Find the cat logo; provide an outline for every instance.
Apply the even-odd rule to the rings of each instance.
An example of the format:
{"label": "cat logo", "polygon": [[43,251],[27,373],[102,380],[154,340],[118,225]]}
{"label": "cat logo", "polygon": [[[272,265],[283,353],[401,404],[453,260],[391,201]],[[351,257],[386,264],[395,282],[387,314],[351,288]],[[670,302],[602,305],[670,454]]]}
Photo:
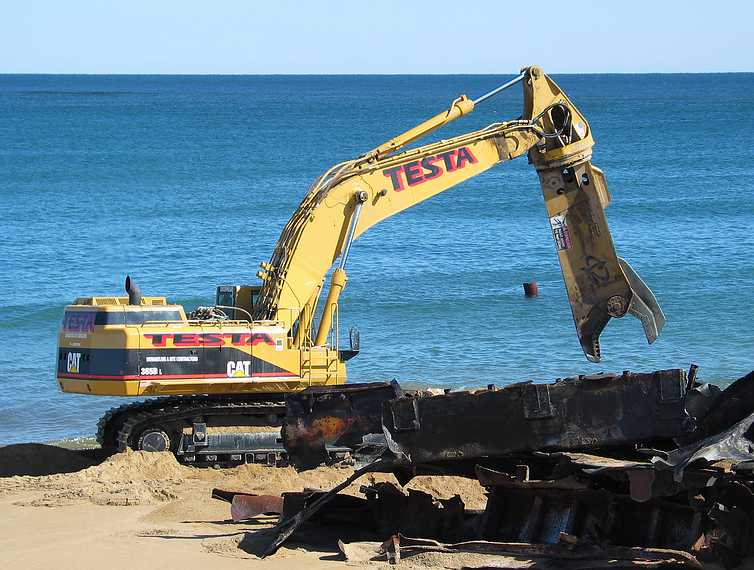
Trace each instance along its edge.
{"label": "cat logo", "polygon": [[229,361],[227,364],[227,376],[232,378],[235,377],[251,377],[251,361]]}
{"label": "cat logo", "polygon": [[81,353],[75,352],[69,352],[67,356],[67,372],[75,374],[79,372],[79,366],[81,357]]}

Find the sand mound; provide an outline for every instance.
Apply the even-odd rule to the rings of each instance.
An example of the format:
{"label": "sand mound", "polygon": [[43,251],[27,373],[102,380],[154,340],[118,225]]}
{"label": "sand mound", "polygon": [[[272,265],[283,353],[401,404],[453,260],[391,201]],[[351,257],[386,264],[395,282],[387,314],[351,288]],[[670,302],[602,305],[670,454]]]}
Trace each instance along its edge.
{"label": "sand mound", "polygon": [[80,453],[55,446],[32,443],[26,444],[17,444],[0,447],[0,477],[25,476],[39,476],[75,472],[92,466],[96,462]]}
{"label": "sand mound", "polygon": [[[76,452],[45,445],[25,444],[0,448],[0,464],[6,477],[0,479],[0,495],[24,493],[14,504],[33,507],[54,507],[86,502],[105,506],[164,505],[151,516],[155,523],[176,518],[180,520],[198,520],[207,514],[216,520],[230,518],[229,508],[209,498],[212,487],[263,494],[271,494],[308,489],[328,490],[348,477],[353,471],[347,467],[321,467],[300,473],[291,467],[279,468],[250,464],[230,469],[197,468],[180,465],[172,454],[129,451],[111,456],[98,464]],[[469,508],[484,506],[484,491],[475,480],[452,477],[417,477],[407,487],[429,492],[438,498],[459,494]],[[392,476],[378,473],[363,477],[344,492],[358,495],[360,485],[381,481],[396,481]]]}
{"label": "sand mound", "polygon": [[477,480],[463,477],[433,476],[418,476],[408,483],[407,488],[423,491],[439,499],[445,499],[450,498],[455,495],[459,495],[464,502],[466,508],[473,509],[484,509],[487,501],[486,492],[484,488]]}
{"label": "sand mound", "polygon": [[191,474],[191,468],[181,466],[171,453],[155,453],[140,451],[136,452],[130,451],[113,455],[100,464],[90,468],[83,475],[90,479],[114,481],[121,481],[125,482],[139,480],[143,481],[152,480],[177,479],[185,477]]}
{"label": "sand mound", "polygon": [[120,506],[154,504],[179,499],[178,490],[190,476],[192,469],[180,466],[170,453],[128,452],[111,456],[103,462],[72,473],[60,473],[44,476],[13,476],[0,480],[0,493],[5,494],[16,492],[43,492],[31,498],[26,498],[15,503],[20,506],[55,507],[86,501],[99,505]]}
{"label": "sand mound", "polygon": [[[57,537],[60,521],[72,520],[71,528],[78,528],[90,518],[104,544],[120,543],[138,537],[141,542],[134,543],[134,550],[139,551],[148,537],[151,544],[161,543],[168,552],[174,547],[199,549],[195,553],[230,559],[254,559],[269,537],[266,532],[278,519],[273,516],[235,524],[230,520],[230,505],[210,498],[211,489],[216,488],[264,494],[276,494],[310,488],[327,490],[349,477],[354,470],[347,466],[320,467],[306,472],[250,464],[226,469],[181,466],[170,453],[125,452],[97,461],[97,454],[68,450],[50,445],[25,444],[0,448],[0,496],[8,514],[19,513],[18,520],[34,520],[43,525],[51,521]],[[429,492],[438,497],[449,497],[458,493],[469,507],[478,508],[484,504],[484,491],[476,480],[434,476],[414,478],[407,487]],[[322,567],[319,559],[332,561],[334,541],[329,539],[323,546],[316,540],[302,551],[302,543],[292,543],[283,547],[268,561],[271,567],[286,568]],[[359,486],[382,481],[396,482],[391,474],[376,473],[360,478],[344,492],[359,496]],[[70,549],[70,530],[66,528],[58,536],[59,548]],[[428,557],[421,563],[431,566],[443,566],[446,562]],[[13,539],[21,544],[27,538],[22,534]]]}

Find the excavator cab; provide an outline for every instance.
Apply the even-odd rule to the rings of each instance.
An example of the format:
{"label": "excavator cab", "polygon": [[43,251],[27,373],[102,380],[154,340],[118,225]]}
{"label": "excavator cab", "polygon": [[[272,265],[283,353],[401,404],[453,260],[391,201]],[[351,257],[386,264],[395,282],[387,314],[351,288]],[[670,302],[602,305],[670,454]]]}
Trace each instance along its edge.
{"label": "excavator cab", "polygon": [[224,311],[231,320],[247,320],[251,322],[254,306],[258,297],[261,286],[257,285],[222,285],[217,287],[216,298],[216,306]]}

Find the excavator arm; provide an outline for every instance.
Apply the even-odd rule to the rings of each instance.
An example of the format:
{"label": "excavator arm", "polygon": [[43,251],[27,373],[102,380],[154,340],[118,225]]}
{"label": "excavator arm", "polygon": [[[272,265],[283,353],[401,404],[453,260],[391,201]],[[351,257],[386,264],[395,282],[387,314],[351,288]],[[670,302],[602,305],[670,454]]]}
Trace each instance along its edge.
{"label": "excavator arm", "polygon": [[[258,275],[263,283],[255,309],[255,319],[269,319],[284,323],[293,336],[294,346],[320,346],[326,343],[340,294],[347,281],[345,267],[352,242],[371,226],[479,174],[500,163],[527,154],[538,174],[580,343],[589,361],[600,361],[599,335],[611,318],[631,313],[641,320],[648,342],[653,342],[666,322],[652,293],[625,261],[617,257],[604,213],[610,199],[603,173],[590,163],[593,141],[589,124],[558,86],[537,67],[525,68],[517,78],[474,100],[461,96],[446,110],[356,159],[333,166],[315,182],[283,230],[269,263],[264,262]],[[476,105],[520,81],[524,89],[524,111],[520,119],[493,124],[479,130],[409,150],[401,149],[448,123],[472,112]],[[334,270],[317,332],[312,336],[313,320],[327,273],[339,257],[339,266]]]}

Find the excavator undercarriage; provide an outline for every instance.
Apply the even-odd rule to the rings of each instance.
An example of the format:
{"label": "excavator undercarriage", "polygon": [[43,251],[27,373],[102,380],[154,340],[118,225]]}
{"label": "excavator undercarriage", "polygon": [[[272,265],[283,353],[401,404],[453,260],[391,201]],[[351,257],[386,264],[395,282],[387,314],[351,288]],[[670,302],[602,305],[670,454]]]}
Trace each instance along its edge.
{"label": "excavator undercarriage", "polygon": [[[207,396],[185,396],[157,398],[126,404],[109,410],[98,422],[97,440],[103,448],[116,452],[134,449],[149,451],[172,451],[180,462],[187,464],[230,466],[243,463],[260,463],[272,466],[288,465],[288,454],[283,446],[280,431],[286,412],[284,394],[264,394],[259,395]],[[342,445],[328,445],[324,451],[328,461],[342,461],[350,455],[351,449]]]}

